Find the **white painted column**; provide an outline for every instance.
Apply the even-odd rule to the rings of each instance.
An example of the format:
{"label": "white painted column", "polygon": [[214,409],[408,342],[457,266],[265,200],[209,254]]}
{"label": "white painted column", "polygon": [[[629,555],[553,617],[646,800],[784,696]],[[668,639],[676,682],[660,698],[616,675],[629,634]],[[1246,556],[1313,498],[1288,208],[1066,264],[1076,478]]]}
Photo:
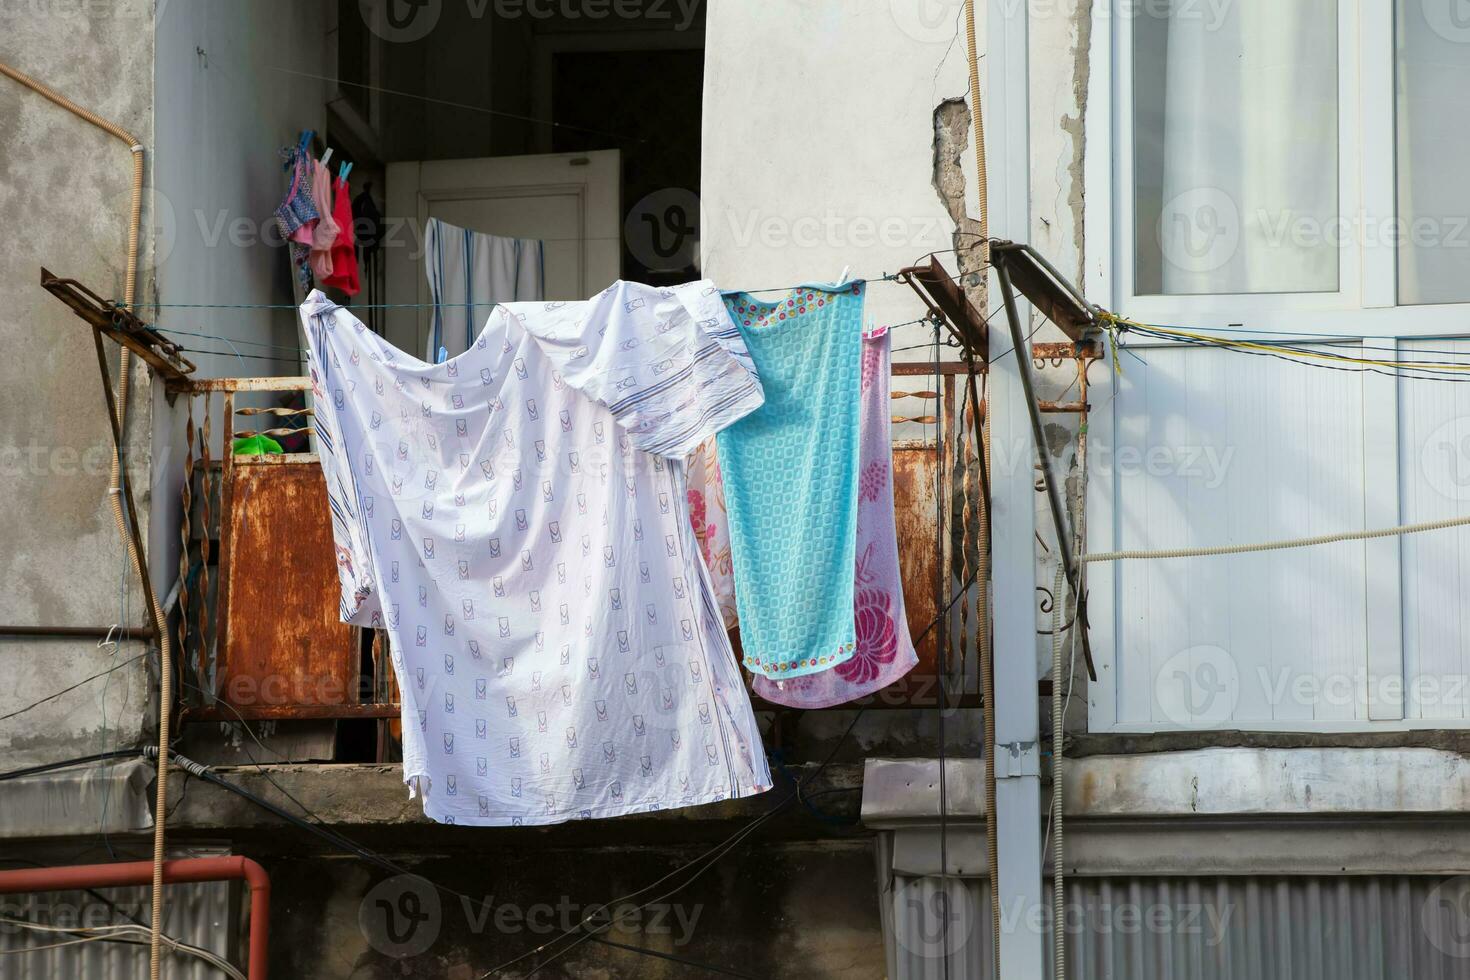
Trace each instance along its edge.
{"label": "white painted column", "polygon": [[[1008,329],[995,322],[990,333],[989,405],[992,446],[992,561],[994,618],[997,821],[1000,840],[998,877],[1002,911],[1001,974],[1007,980],[1040,980],[1045,973],[1041,857],[1042,814],[1039,772],[1034,535],[1035,531],[1034,445],[1018,370],[1025,351],[1012,353]],[[1027,4],[1008,0],[987,0],[982,85],[984,96],[990,231],[997,237],[1026,241],[1030,225]],[[993,275],[988,296],[992,310],[1002,301]],[[1018,302],[1021,317],[1029,316],[1029,304]]]}

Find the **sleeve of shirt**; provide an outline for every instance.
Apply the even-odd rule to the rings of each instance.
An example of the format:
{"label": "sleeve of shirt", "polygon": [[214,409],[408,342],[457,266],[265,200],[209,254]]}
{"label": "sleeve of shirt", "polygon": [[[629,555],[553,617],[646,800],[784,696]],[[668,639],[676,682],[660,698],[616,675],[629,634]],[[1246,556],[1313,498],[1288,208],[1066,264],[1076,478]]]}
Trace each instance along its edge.
{"label": "sleeve of shirt", "polygon": [[340,589],[340,620],[358,625],[381,626],[381,605],[375,589],[370,539],[349,457],[350,448],[346,430],[353,426],[349,404],[339,396],[341,386],[335,379],[341,370],[328,332],[352,330],[356,319],[314,290],[300,309],[309,349],[309,367],[312,386],[316,446],[326,485]]}
{"label": "sleeve of shirt", "polygon": [[717,289],[709,281],[701,281],[664,289],[620,282],[585,303],[511,303],[510,311],[550,358],[555,369],[569,385],[606,407],[640,450],[680,460],[706,439],[759,408],[765,399],[755,367]]}

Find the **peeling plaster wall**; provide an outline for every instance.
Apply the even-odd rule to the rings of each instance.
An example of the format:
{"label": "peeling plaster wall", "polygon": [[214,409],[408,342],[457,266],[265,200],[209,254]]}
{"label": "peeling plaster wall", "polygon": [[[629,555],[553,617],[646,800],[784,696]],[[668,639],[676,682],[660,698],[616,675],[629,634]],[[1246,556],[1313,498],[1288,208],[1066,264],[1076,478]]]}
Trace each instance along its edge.
{"label": "peeling plaster wall", "polygon": [[[0,77],[0,222],[12,235],[0,254],[0,342],[6,351],[0,378],[0,624],[31,626],[140,626],[145,620],[135,576],[127,562],[106,501],[111,443],[90,329],[38,285],[41,265],[116,299],[123,293],[132,157],[124,144],[8,79]],[[0,59],[123,127],[151,146],[153,95],[153,0],[111,0],[85,3],[0,3]],[[0,722],[0,749],[8,768],[81,755],[137,742],[150,711],[145,663],[140,659],[23,714]],[[92,639],[0,640],[0,717],[143,653],[141,644],[124,642],[113,652]],[[134,370],[127,431],[128,467],[146,532],[149,503],[151,384],[146,370]],[[149,245],[146,234],[140,259],[139,297],[148,296]],[[115,372],[117,348],[108,345]]]}

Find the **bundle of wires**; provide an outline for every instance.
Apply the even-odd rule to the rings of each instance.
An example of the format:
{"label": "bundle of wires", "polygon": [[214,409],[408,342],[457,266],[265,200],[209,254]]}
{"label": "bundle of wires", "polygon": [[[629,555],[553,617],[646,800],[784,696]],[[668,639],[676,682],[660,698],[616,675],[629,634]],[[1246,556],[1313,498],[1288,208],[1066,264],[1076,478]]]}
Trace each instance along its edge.
{"label": "bundle of wires", "polygon": [[[1318,335],[1309,340],[1272,340],[1259,338],[1273,336],[1270,332],[1231,328],[1214,332],[1145,323],[1105,311],[1099,311],[1099,318],[1116,346],[1123,336],[1132,335],[1193,346],[1215,347],[1253,355],[1271,357],[1314,367],[1353,372],[1369,372],[1390,376],[1454,382],[1470,382],[1470,350],[1418,349],[1412,352],[1429,356],[1422,358],[1410,357],[1396,348],[1366,344],[1359,338],[1336,335]],[[1384,357],[1360,356],[1330,348],[1338,345],[1355,345],[1361,352],[1377,351],[1386,353]],[[1235,333],[1243,336],[1221,336],[1220,333]]]}
{"label": "bundle of wires", "polygon": [[[27,919],[0,916],[0,925],[67,938],[58,938],[54,941],[40,945],[0,949],[0,956],[31,953],[96,942],[122,943],[146,948],[149,944],[151,932],[149,926],[138,923],[123,923],[93,926],[64,926],[40,923]],[[204,961],[235,980],[246,980],[246,975],[227,960],[207,949],[163,935],[160,942],[169,949]]]}

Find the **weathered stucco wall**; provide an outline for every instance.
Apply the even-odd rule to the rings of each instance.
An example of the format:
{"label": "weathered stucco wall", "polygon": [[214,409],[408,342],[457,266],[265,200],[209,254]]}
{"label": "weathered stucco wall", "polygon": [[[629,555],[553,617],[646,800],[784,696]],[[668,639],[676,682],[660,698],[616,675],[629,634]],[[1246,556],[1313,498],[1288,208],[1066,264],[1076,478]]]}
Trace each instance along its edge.
{"label": "weathered stucco wall", "polygon": [[[0,626],[140,626],[145,620],[136,578],[126,559],[107,504],[110,438],[90,329],[38,285],[41,265],[119,300],[123,291],[132,159],[127,146],[8,79],[0,77],[0,221],[10,236],[0,262],[0,439]],[[101,3],[0,3],[0,59],[151,143],[153,94],[153,0],[110,0]],[[80,755],[136,742],[149,714],[145,660],[139,659],[32,710],[0,721],[0,747],[8,767]],[[139,642],[100,648],[97,639],[18,639],[0,636],[0,718],[144,652]],[[150,383],[146,371],[137,370],[130,400],[127,465],[145,527],[150,497]],[[140,262],[139,296],[147,295],[147,236]]]}

